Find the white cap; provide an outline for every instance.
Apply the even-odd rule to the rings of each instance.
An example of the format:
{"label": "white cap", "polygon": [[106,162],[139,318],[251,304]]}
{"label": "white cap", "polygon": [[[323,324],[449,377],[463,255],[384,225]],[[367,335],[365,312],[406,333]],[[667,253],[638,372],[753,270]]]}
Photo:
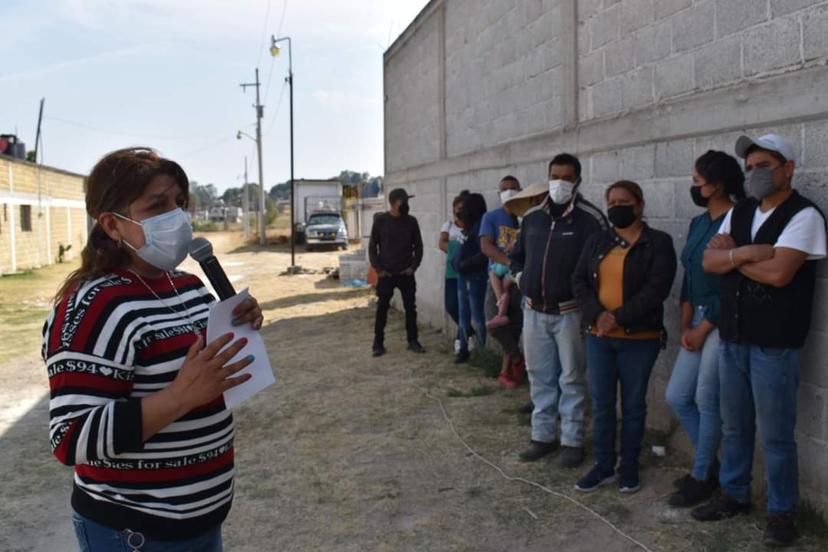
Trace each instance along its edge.
{"label": "white cap", "polygon": [[785,137],[772,133],[759,137],[761,138],[754,139],[744,135],[738,138],[735,147],[735,153],[741,158],[746,158],[748,150],[753,146],[757,146],[763,149],[776,152],[783,156],[786,160],[795,161],[796,154],[793,145]]}

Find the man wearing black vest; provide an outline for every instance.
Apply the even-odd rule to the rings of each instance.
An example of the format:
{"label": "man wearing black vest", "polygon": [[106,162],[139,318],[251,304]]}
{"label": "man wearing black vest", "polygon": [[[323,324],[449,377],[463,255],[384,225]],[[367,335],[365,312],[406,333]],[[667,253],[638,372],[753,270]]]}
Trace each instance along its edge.
{"label": "man wearing black vest", "polygon": [[750,488],[756,427],[760,428],[768,486],[768,521],[764,536],[765,545],[786,546],[796,539],[794,516],[799,497],[795,429],[799,355],[809,330],[816,274],[816,260],[826,257],[826,235],[825,220],[819,208],[792,188],[795,152],[793,146],[782,136],[769,134],[757,139],[741,136],[736,143],[736,154],[745,159],[747,199],[736,205],[726,216],[717,235],[710,242],[704,256],[705,271],[723,275],[720,326],[719,372],[723,426],[722,457],[720,475],[721,492],[709,502],[693,510],[692,516],[699,521],[719,520],[750,511]]}

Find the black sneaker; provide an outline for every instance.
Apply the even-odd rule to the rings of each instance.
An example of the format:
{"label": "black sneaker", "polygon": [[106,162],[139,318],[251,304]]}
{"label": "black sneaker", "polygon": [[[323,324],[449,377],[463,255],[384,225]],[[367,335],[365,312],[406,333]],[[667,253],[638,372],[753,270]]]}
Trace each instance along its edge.
{"label": "black sneaker", "polygon": [[532,414],[534,410],[534,404],[530,402],[522,406],[517,409],[518,413],[525,414]]}
{"label": "black sneaker", "polygon": [[750,512],[751,508],[750,504],[743,504],[726,496],[721,490],[715,492],[710,501],[694,508],[691,512],[691,516],[698,521],[717,521],[730,518],[740,514],[745,514]]}
{"label": "black sneaker", "polygon": [[467,350],[461,350],[455,355],[454,364],[460,364],[467,363],[470,358],[470,352]]}
{"label": "black sneaker", "polygon": [[519,459],[524,462],[531,462],[536,461],[545,456],[555,451],[558,446],[556,442],[548,443],[531,440],[529,446],[519,454]]}
{"label": "black sneaker", "polygon": [[674,480],[673,480],[672,484],[675,489],[679,489],[685,485],[687,480],[691,478],[692,476],[688,473]]}
{"label": "black sneaker", "polygon": [[616,481],[616,473],[612,470],[605,470],[596,464],[586,475],[579,479],[575,486],[575,490],[582,492],[593,492],[603,486],[610,485]]}
{"label": "black sneaker", "polygon": [[627,470],[619,473],[619,485],[618,489],[620,493],[631,494],[639,491],[641,487],[639,473],[637,469],[633,470]]}
{"label": "black sneaker", "polygon": [[380,357],[386,354],[387,351],[383,345],[374,345],[373,348],[372,352],[372,356],[375,358]]}
{"label": "black sneaker", "polygon": [[408,344],[407,350],[416,353],[425,353],[426,351],[422,345],[417,341],[413,341]]}
{"label": "black sneaker", "polygon": [[763,542],[765,546],[772,547],[785,547],[793,543],[796,539],[798,535],[795,525],[794,516],[791,514],[769,514],[766,528],[763,537]]}
{"label": "black sneaker", "polygon": [[682,486],[673,493],[667,501],[670,506],[681,508],[695,506],[711,498],[717,487],[715,479],[709,479],[706,481],[700,481],[692,477],[687,477],[684,481]]}
{"label": "black sneaker", "polygon": [[584,449],[583,447],[579,447],[561,446],[561,452],[558,459],[558,464],[561,468],[570,469],[579,467],[583,464],[585,456]]}

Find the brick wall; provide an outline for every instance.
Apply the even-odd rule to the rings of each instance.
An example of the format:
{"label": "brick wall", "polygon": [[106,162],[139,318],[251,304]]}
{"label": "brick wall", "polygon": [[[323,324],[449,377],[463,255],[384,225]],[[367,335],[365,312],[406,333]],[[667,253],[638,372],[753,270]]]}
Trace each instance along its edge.
{"label": "brick wall", "polygon": [[[497,205],[496,186],[501,176],[511,172],[525,184],[546,180],[546,163],[556,152],[576,152],[584,165],[584,193],[601,206],[606,185],[622,177],[638,181],[645,191],[650,224],[671,233],[680,251],[690,218],[700,212],[690,201],[688,189],[693,160],[710,148],[732,152],[735,139],[742,131],[756,135],[772,130],[788,136],[799,149],[795,186],[828,211],[828,11],[826,0],[433,0],[385,54],[386,189],[404,185],[418,194],[411,208],[420,221],[426,245],[425,261],[418,275],[418,308],[427,322],[446,327],[442,306],[443,254],[435,247],[439,226],[449,215],[451,198],[464,188],[483,192],[490,206]],[[828,354],[828,267],[820,265],[812,333],[803,355],[798,425],[803,495],[828,507],[828,373],[822,361]],[[667,351],[661,355],[650,387],[651,427],[666,430],[676,425],[662,397],[676,351],[675,330]],[[667,328],[678,327],[677,308],[668,308]],[[668,305],[677,305],[678,282]]]}
{"label": "brick wall", "polygon": [[[64,256],[68,261],[79,254],[86,242],[87,228],[87,219],[84,207],[83,176],[0,156],[0,274],[43,266],[57,261],[59,246],[72,244],[72,249]],[[21,214],[25,207],[31,212],[31,231],[23,231]]]}

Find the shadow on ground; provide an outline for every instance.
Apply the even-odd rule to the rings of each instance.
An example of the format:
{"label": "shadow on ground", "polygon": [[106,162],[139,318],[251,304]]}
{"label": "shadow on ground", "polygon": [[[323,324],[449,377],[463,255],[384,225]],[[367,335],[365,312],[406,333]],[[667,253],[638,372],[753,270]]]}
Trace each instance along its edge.
{"label": "shadow on ground", "polygon": [[352,299],[369,295],[371,291],[361,288],[347,289],[343,289],[338,286],[320,286],[321,289],[329,289],[336,288],[336,291],[313,293],[309,293],[281,298],[261,303],[262,310],[269,310],[287,308],[302,305],[306,305],[330,301],[338,301]]}
{"label": "shadow on ground", "polygon": [[[237,474],[234,506],[224,528],[226,549],[245,552],[269,550],[358,551],[502,551],[700,551],[759,550],[761,514],[705,525],[692,522],[687,511],[668,508],[665,502],[680,459],[644,457],[643,489],[635,495],[621,495],[611,486],[584,497],[571,489],[580,472],[558,469],[554,457],[531,464],[518,463],[515,455],[526,443],[529,431],[517,410],[527,399],[527,390],[503,391],[479,367],[453,365],[444,336],[424,328],[420,339],[429,351],[425,356],[406,352],[402,316],[391,313],[386,341],[390,354],[372,360],[369,347],[373,317],[372,307],[357,307],[315,316],[304,316],[274,321],[262,329],[278,382],[235,410]],[[0,438],[4,482],[0,494],[0,550],[74,550],[69,503],[72,471],[58,464],[48,451],[46,401],[45,396]],[[508,474],[537,482],[555,494],[503,477],[464,447],[461,437],[478,453]],[[828,542],[806,534],[795,550],[824,551]],[[619,531],[645,545],[645,549],[619,534],[594,514],[618,526]],[[445,418],[439,402],[456,428],[456,434]],[[575,498],[593,513],[566,499]]]}

